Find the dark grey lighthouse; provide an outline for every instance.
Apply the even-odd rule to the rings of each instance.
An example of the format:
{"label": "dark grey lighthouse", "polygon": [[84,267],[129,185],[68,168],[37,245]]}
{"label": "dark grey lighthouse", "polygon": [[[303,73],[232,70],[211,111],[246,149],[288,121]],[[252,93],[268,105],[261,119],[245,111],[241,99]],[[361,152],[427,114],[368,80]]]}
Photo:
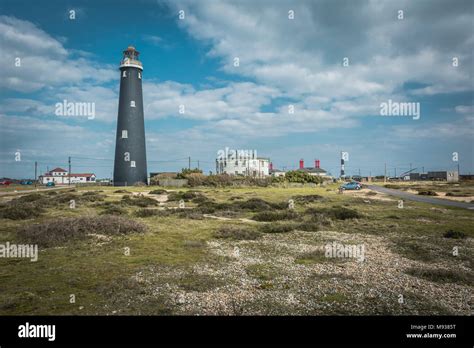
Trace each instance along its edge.
{"label": "dark grey lighthouse", "polygon": [[123,53],[123,58],[120,65],[120,74],[121,78],[117,127],[114,169],[114,186],[123,186],[132,185],[138,182],[147,184],[147,170],[144,119],[142,89],[142,73],[143,69],[142,64],[138,59],[139,53],[134,47],[130,46]]}

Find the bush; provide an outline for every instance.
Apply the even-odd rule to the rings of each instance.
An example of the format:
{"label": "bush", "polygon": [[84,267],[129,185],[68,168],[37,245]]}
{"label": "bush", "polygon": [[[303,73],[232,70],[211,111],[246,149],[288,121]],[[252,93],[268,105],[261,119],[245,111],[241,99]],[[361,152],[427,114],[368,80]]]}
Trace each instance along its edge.
{"label": "bush", "polygon": [[158,205],[158,202],[154,199],[149,197],[139,196],[123,196],[122,198],[122,202],[128,205],[143,207],[154,206]]}
{"label": "bush", "polygon": [[337,219],[342,220],[358,218],[362,217],[361,216],[357,211],[347,208],[343,207],[333,207],[330,212],[330,215]]}
{"label": "bush", "polygon": [[201,173],[189,173],[191,174],[187,174],[185,177],[188,181],[188,186],[193,187],[199,186],[203,186],[205,184],[206,180],[206,176]]}
{"label": "bush", "polygon": [[202,204],[203,203],[212,201],[211,199],[203,195],[198,195],[198,196],[192,199],[191,201],[198,204]]}
{"label": "bush", "polygon": [[446,196],[451,197],[469,197],[470,195],[470,194],[458,192],[454,192],[454,189],[453,192],[448,192],[447,191]]}
{"label": "bush", "polygon": [[158,195],[167,194],[168,192],[167,190],[163,189],[156,189],[151,191],[150,190],[149,194],[154,194]]}
{"label": "bush", "polygon": [[293,197],[293,199],[296,202],[304,204],[308,203],[312,203],[324,200],[324,197],[319,195],[300,195]]}
{"label": "bush", "polygon": [[29,219],[39,217],[44,210],[39,207],[37,207],[33,204],[28,203],[26,204],[18,204],[8,205],[4,207],[0,211],[0,217],[13,220],[18,220]]}
{"label": "bush", "polygon": [[204,217],[200,211],[195,209],[175,209],[174,211],[178,216],[180,218],[185,218],[195,220],[202,220],[205,218]]}
{"label": "bush", "polygon": [[130,194],[132,193],[126,190],[120,189],[113,192],[116,193],[121,193]]}
{"label": "bush", "polygon": [[28,195],[27,195],[16,198],[14,201],[20,203],[22,203],[35,202],[45,197],[42,194],[38,193],[33,193]]}
{"label": "bush", "polygon": [[252,198],[248,200],[243,202],[235,202],[234,205],[239,208],[256,212],[259,211],[266,211],[271,209],[272,208],[270,204],[262,199],[258,198]]}
{"label": "bush", "polygon": [[330,208],[320,208],[318,209],[314,208],[310,208],[305,211],[305,214],[312,215],[312,219],[322,220],[326,218],[331,218],[341,220],[359,218],[362,216],[356,211],[348,208],[337,206]]}
{"label": "bush", "polygon": [[445,269],[430,269],[414,268],[410,268],[404,272],[408,274],[418,278],[423,278],[434,282],[443,283],[454,283],[471,285],[474,280],[472,273],[459,270],[454,271]]}
{"label": "bush", "polygon": [[295,225],[286,223],[282,223],[284,224],[266,224],[261,226],[260,229],[263,233],[284,233],[293,231],[295,229]]}
{"label": "bush", "polygon": [[271,222],[271,221],[288,220],[296,219],[298,216],[297,212],[287,210],[289,211],[273,212],[263,212],[255,214],[252,218],[253,220]]}
{"label": "bush", "polygon": [[127,214],[127,210],[118,205],[117,205],[113,204],[115,205],[110,205],[105,208],[100,214],[103,215],[123,215]]}
{"label": "bush", "polygon": [[179,191],[177,192],[173,192],[169,193],[168,197],[168,201],[181,201],[179,200],[189,201],[189,200],[197,197],[199,195],[198,194],[192,191]]}
{"label": "bush", "polygon": [[134,233],[142,233],[146,231],[146,226],[136,221],[117,216],[107,215],[102,216],[55,219],[45,223],[30,225],[23,228],[18,231],[18,237],[21,241],[33,244],[37,244],[43,247],[49,247],[63,244],[69,241],[82,240],[86,238],[88,234],[120,235]]}
{"label": "bush", "polygon": [[64,203],[68,203],[72,200],[75,200],[76,202],[80,201],[81,197],[73,193],[69,192],[61,194],[54,200],[59,204]]}
{"label": "bush", "polygon": [[319,224],[311,222],[303,222],[295,227],[296,230],[306,231],[311,232],[315,232],[319,230],[320,226]]}
{"label": "bush", "polygon": [[145,218],[145,217],[158,216],[163,216],[163,217],[171,215],[171,212],[168,210],[148,209],[140,209],[135,212],[135,216]]}
{"label": "bush", "polygon": [[105,196],[93,191],[89,191],[84,193],[80,196],[80,200],[83,201],[91,202],[102,201],[105,199]]}
{"label": "bush", "polygon": [[294,170],[296,171],[289,171],[285,173],[284,180],[288,182],[299,183],[314,183],[318,184],[323,182],[323,180],[321,177],[317,176],[310,175],[309,173],[299,170]]}
{"label": "bush", "polygon": [[228,225],[220,227],[214,234],[214,237],[217,238],[237,240],[254,240],[260,237],[261,233],[251,228],[243,226],[238,226]]}
{"label": "bush", "polygon": [[466,234],[464,232],[452,230],[447,230],[443,235],[444,238],[458,239],[462,239],[466,238]]}
{"label": "bush", "polygon": [[422,191],[418,191],[418,195],[424,195],[433,196],[437,196],[437,193],[433,191],[429,190],[424,190]]}

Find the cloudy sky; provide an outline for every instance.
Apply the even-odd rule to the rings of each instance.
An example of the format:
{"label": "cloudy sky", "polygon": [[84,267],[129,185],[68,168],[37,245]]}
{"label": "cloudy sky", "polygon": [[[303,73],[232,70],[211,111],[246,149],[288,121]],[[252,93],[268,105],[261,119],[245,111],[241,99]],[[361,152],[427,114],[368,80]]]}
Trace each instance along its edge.
{"label": "cloudy sky", "polygon": [[[348,174],[382,174],[386,162],[390,173],[424,167],[425,171],[457,168],[452,154],[457,151],[462,172],[474,172],[473,138],[474,134],[473,80],[474,64],[474,2],[468,0],[370,1],[357,0],[269,1],[264,0],[152,1],[63,1],[3,0],[0,6],[0,43],[3,65],[0,71],[0,177],[33,177],[35,160],[39,162],[40,173],[57,166],[67,166],[67,158],[71,155],[74,172],[95,172],[100,177],[110,177],[113,169],[121,52],[130,44],[140,51],[144,67],[143,85],[148,164],[149,171],[178,170],[187,165],[189,155],[194,168],[198,162],[205,171],[214,170],[217,150],[227,148],[256,150],[260,156],[270,157],[276,168],[296,168],[301,157],[309,167],[319,158],[323,168],[337,175],[341,150],[349,152]],[[96,118],[55,116],[55,104],[62,101],[95,103]],[[380,115],[380,105],[387,101],[419,103],[421,111],[419,119]],[[185,114],[179,114],[179,105],[185,105]],[[22,161],[15,161],[15,152],[20,152]]]}

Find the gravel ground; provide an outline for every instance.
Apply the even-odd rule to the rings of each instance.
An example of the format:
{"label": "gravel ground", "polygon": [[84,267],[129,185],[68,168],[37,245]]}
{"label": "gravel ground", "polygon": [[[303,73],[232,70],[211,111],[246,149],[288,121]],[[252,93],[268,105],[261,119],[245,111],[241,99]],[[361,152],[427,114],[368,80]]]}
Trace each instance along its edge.
{"label": "gravel ground", "polygon": [[[382,236],[345,234],[335,231],[299,232],[266,235],[257,240],[245,241],[214,240],[207,243],[210,261],[196,265],[192,268],[151,266],[137,273],[133,279],[143,287],[145,297],[164,296],[174,314],[209,315],[273,315],[402,314],[422,315],[429,314],[445,314],[466,315],[473,314],[473,285],[434,282],[409,275],[403,272],[410,268],[427,268],[423,262],[407,259],[391,251],[389,245],[390,241]],[[365,248],[365,261],[360,262],[355,259],[322,259],[303,263],[295,262],[304,255],[324,250],[324,245],[334,241],[345,244],[363,244]],[[435,264],[429,264],[430,268],[454,269],[447,261],[441,260]]]}

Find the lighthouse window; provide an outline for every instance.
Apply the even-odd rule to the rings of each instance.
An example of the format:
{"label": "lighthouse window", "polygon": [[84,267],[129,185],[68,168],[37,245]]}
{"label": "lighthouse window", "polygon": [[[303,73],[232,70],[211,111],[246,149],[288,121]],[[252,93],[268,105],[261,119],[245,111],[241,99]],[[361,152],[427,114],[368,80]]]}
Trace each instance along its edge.
{"label": "lighthouse window", "polygon": [[136,167],[136,165],[135,161],[131,161],[131,167]]}
{"label": "lighthouse window", "polygon": [[123,78],[127,77],[126,72],[127,71],[123,71],[122,77],[125,77]]}
{"label": "lighthouse window", "polygon": [[128,138],[128,131],[126,130],[122,130],[122,138]]}
{"label": "lighthouse window", "polygon": [[135,107],[135,101],[131,101],[130,104],[131,107]]}
{"label": "lighthouse window", "polygon": [[141,74],[142,73],[138,72],[138,78],[141,79]]}

